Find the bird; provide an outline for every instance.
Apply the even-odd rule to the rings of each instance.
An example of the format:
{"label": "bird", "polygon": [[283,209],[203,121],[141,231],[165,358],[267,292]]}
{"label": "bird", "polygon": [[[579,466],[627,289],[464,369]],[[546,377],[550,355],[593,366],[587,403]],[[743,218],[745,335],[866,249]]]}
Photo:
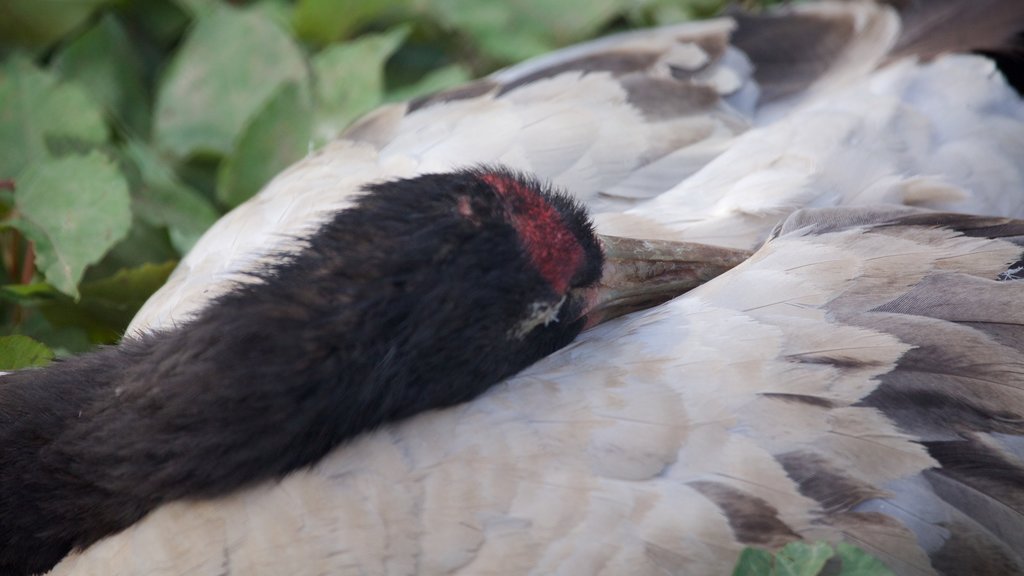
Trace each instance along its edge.
{"label": "bird", "polygon": [[[545,190],[547,181],[575,198],[549,201],[572,225],[575,243],[598,255],[580,210],[588,208],[597,231],[645,241],[688,241],[739,251],[744,262],[669,302],[563,335],[564,346],[497,379],[469,401],[407,415],[331,446],[287,472],[221,491],[161,502],[124,529],[62,559],[53,574],[166,574],[724,573],[746,545],[773,549],[799,539],[858,543],[899,574],[1024,574],[1024,500],[1024,316],[1024,222],[1023,168],[1024,105],[988,57],[947,52],[996,47],[1024,21],[1024,6],[1014,2],[824,2],[612,36],[525,62],[458,89],[373,111],[334,141],[278,176],[255,198],[216,223],[134,320],[128,336],[142,342],[177,324],[201,323],[219,302],[240,302],[302,262],[313,244],[299,241],[360,209],[372,190],[461,175],[491,188]],[[212,419],[227,417],[231,406],[215,402],[216,387],[197,382],[187,400],[209,403]],[[250,336],[252,370],[274,358],[258,345],[277,333],[269,329]],[[478,211],[455,200],[455,212],[471,225]],[[541,309],[537,327],[563,328]],[[593,268],[579,286],[590,287],[601,277]],[[275,407],[259,407],[259,415],[272,423]],[[211,338],[232,332],[211,322]],[[110,454],[111,470],[127,464]]]}

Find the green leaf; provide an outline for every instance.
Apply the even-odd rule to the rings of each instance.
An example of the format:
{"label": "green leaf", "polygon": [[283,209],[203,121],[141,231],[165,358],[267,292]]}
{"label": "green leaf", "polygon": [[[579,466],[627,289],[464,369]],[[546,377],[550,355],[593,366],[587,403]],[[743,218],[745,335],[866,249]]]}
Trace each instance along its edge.
{"label": "green leaf", "polygon": [[838,576],[896,576],[882,561],[857,547],[846,543],[839,543],[836,547],[836,552],[842,562],[842,567]]}
{"label": "green leaf", "polygon": [[153,293],[164,284],[176,265],[175,260],[158,264],[148,263],[134,268],[122,270],[110,277],[85,283],[81,287],[82,299],[88,306],[105,308],[122,312],[121,316],[125,324],[130,321],[132,316]]}
{"label": "green leaf", "polygon": [[251,5],[253,9],[262,13],[269,19],[285,30],[291,30],[292,26],[292,17],[294,9],[290,0],[257,0]]}
{"label": "green leaf", "polygon": [[56,327],[49,323],[44,315],[39,313],[30,313],[18,326],[6,328],[3,332],[12,332],[30,337],[43,343],[54,351],[57,357],[62,357],[87,351],[95,347],[95,343],[89,338],[85,330],[76,326],[66,326]]}
{"label": "green leaf", "polygon": [[42,301],[46,301],[58,296],[59,294],[53,287],[44,282],[38,282],[29,284],[9,284],[0,286],[0,297],[10,301],[25,305],[30,305]]}
{"label": "green leaf", "polygon": [[81,284],[81,298],[77,303],[66,297],[57,298],[38,307],[52,326],[57,328],[74,327],[85,329],[93,343],[113,343],[119,340],[125,328],[148,297],[162,285],[175,267],[175,261],[158,264],[145,264],[136,268],[122,270],[110,277]]}
{"label": "green leaf", "polygon": [[28,337],[21,335],[10,335],[8,336],[0,336],[0,370],[15,370],[35,366],[45,365],[53,359],[54,354],[47,346]]}
{"label": "green leaf", "polygon": [[384,65],[389,57],[402,45],[410,30],[406,27],[400,27],[383,34],[366,35],[354,41],[332,45],[315,56],[312,62],[315,75],[315,95],[318,105],[316,136],[319,143],[333,138],[353,120],[382,102],[384,79]]}
{"label": "green leaf", "polygon": [[298,36],[307,41],[319,44],[324,44],[346,37],[363,25],[387,13],[392,13],[400,17],[412,4],[407,0],[388,1],[374,0],[349,0],[342,2],[335,0],[299,0],[296,6],[294,16],[294,27]]}
{"label": "green leaf", "polygon": [[148,298],[164,284],[176,265],[177,261],[169,261],[158,264],[147,263],[135,268],[122,270],[110,277],[85,283],[81,287],[81,303],[79,308],[101,324],[113,329],[117,334],[121,333]]}
{"label": "green leaf", "polygon": [[216,10],[218,6],[218,0],[174,0],[178,7],[185,12],[195,17],[201,17]]}
{"label": "green leaf", "polygon": [[817,542],[810,544],[800,541],[794,541],[783,547],[776,555],[776,568],[778,576],[816,576],[821,571],[825,564],[834,554],[832,547],[828,542]]}
{"label": "green leaf", "polygon": [[463,84],[471,80],[472,76],[466,68],[460,65],[454,64],[431,71],[422,77],[418,82],[389,92],[386,97],[386,101],[402,101],[437,92]]}
{"label": "green leaf", "polygon": [[845,543],[836,544],[835,551],[828,542],[818,542],[811,544],[803,542],[791,542],[774,555],[764,550],[749,547],[743,550],[734,569],[733,576],[817,576],[822,574],[828,561],[835,555],[842,562],[837,573],[834,565],[829,565],[828,573],[837,576],[896,576],[881,561],[858,547]]}
{"label": "green leaf", "polygon": [[0,179],[13,176],[32,162],[42,161],[49,156],[47,138],[65,138],[93,143],[104,142],[108,134],[100,110],[84,90],[74,84],[58,83],[55,75],[39,70],[27,58],[17,56],[7,61],[0,70],[0,151]]}
{"label": "green leaf", "polygon": [[249,120],[283,84],[290,81],[302,83],[308,77],[301,51],[289,36],[260,11],[235,9],[227,6],[219,6],[200,19],[194,29],[189,33],[170,66],[159,92],[155,116],[155,137],[158,145],[180,158],[199,153],[227,155]]}
{"label": "green leaf", "polygon": [[100,259],[119,240],[127,234],[130,223],[130,201],[126,183],[116,167],[100,153],[94,152],[86,156],[74,156],[35,163],[19,176],[19,186],[15,196],[18,215],[11,223],[34,242],[37,255],[37,267],[54,287],[66,294],[77,297],[77,285],[86,267]]}
{"label": "green leaf", "polygon": [[148,263],[174,261],[180,259],[180,253],[172,245],[166,228],[152,225],[138,215],[135,201],[133,201],[133,219],[128,235],[112,247],[100,261],[87,269],[82,281],[83,284],[113,275],[122,269],[138,267]]}
{"label": "green leaf", "polygon": [[724,3],[720,0],[690,0],[681,3],[677,0],[655,0],[648,2],[645,6],[651,18],[643,23],[649,25],[662,25],[682,22],[695,19],[712,17],[722,10]]}
{"label": "green leaf", "polygon": [[305,155],[309,150],[312,125],[313,111],[308,98],[298,86],[290,83],[284,86],[252,120],[240,137],[234,154],[222,163],[218,181],[217,197],[220,202],[229,207],[237,206],[255,194],[262,186],[279,172]]}
{"label": "green leaf", "polygon": [[4,0],[0,5],[0,45],[9,46],[19,46],[31,49],[44,48],[63,37],[86,20],[99,7],[109,0],[78,0],[71,2],[64,0]]}
{"label": "green leaf", "polygon": [[169,48],[178,42],[190,21],[189,13],[172,0],[146,0],[145,2],[135,1],[120,2],[117,8],[117,15],[130,26],[136,49],[142,51],[148,48],[150,53],[141,55],[143,60],[148,60],[150,65],[156,66],[157,62],[149,60],[157,55],[150,51],[156,48]]}
{"label": "green leaf", "polygon": [[139,172],[139,184],[133,187],[134,209],[142,219],[156,226],[166,226],[170,233],[172,243],[181,255],[185,254],[205,231],[215,222],[219,215],[213,205],[203,195],[181,182],[167,163],[154,151],[141,141],[131,139],[124,145],[124,152]]}
{"label": "green leaf", "polygon": [[118,19],[108,13],[94,26],[63,48],[54,59],[54,67],[65,79],[74,81],[89,91],[92,97],[104,106],[108,113],[127,125],[138,135],[148,134],[150,113],[148,99],[144,85],[142,64],[134,47]]}
{"label": "green leaf", "polygon": [[733,576],[770,576],[774,574],[774,560],[773,556],[770,552],[760,549],[748,547],[743,550],[738,560],[733,572]]}
{"label": "green leaf", "polygon": [[474,39],[485,54],[503,64],[525,59],[595,34],[618,14],[635,4],[634,0],[563,0],[559,2],[544,0],[520,0],[505,2],[468,2],[461,0],[435,0],[429,6],[434,16],[446,26],[466,33]]}

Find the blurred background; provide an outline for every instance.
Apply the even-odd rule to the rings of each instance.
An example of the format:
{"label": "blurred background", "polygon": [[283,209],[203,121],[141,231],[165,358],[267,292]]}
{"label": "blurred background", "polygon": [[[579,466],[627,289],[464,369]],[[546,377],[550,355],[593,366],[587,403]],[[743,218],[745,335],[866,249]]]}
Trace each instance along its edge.
{"label": "blurred background", "polygon": [[[15,369],[118,340],[131,317],[211,223],[258,191],[275,174],[336,135],[357,117],[384,102],[406,99],[456,85],[513,63],[569,44],[611,32],[711,16],[726,8],[723,0],[269,0],[242,2],[217,0],[3,0],[0,9],[0,369]],[[760,0],[743,5],[756,10],[775,2]]]}

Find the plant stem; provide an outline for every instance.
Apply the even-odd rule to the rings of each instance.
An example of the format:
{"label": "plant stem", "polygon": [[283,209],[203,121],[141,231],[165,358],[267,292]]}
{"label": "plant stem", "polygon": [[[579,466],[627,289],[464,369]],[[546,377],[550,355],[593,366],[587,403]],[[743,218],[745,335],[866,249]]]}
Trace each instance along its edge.
{"label": "plant stem", "polygon": [[35,258],[34,243],[28,240],[22,264],[20,278],[19,280],[21,284],[26,284],[30,283],[33,277],[35,264]]}
{"label": "plant stem", "polygon": [[8,267],[8,276],[11,281],[15,281],[18,277],[17,271],[19,235],[17,230],[11,229],[7,235],[6,247],[7,251],[4,264]]}

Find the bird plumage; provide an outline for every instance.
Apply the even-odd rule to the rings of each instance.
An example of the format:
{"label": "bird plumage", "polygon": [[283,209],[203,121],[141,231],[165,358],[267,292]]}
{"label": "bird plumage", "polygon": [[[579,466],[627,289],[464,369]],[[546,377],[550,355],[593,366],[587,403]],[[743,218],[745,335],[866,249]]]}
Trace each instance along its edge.
{"label": "bird plumage", "polygon": [[798,538],[847,540],[865,547],[902,574],[958,573],[965,565],[985,574],[1021,571],[1019,475],[1023,319],[1017,318],[1024,283],[997,279],[1022,253],[1022,226],[1018,221],[850,208],[796,213],[748,263],[666,305],[589,330],[572,343],[469,404],[425,414],[360,438],[305,472],[222,499],[166,505],[126,532],[66,561],[56,573],[145,572],[159,566],[187,566],[194,574],[239,573],[725,573],[743,545],[776,547]]}
{"label": "bird plumage", "polygon": [[[871,2],[795,6],[778,17],[726,19],[611,37],[520,65],[458,90],[376,111],[324,148],[279,176],[260,195],[218,223],[135,320],[132,330],[145,331],[185,321],[256,265],[281,259],[282,239],[316,228],[366,183],[496,161],[563,186],[594,211],[599,229],[633,236],[697,240],[736,247],[763,245],[744,265],[667,304],[587,330],[577,340],[469,403],[423,414],[360,436],[305,470],[219,498],[168,503],[125,531],[66,559],[54,574],[166,574],[727,573],[744,545],[775,548],[795,539],[845,540],[863,546],[900,574],[1023,574],[1024,374],[1024,285],[1020,278],[1024,224],[1003,217],[1023,217],[1024,104],[982,56],[950,55],[922,63],[906,58],[948,19],[902,26],[896,11]],[[1021,19],[1019,2],[984,2],[1003,16],[995,33],[1011,32]],[[925,211],[921,207],[987,214],[966,217]]]}

